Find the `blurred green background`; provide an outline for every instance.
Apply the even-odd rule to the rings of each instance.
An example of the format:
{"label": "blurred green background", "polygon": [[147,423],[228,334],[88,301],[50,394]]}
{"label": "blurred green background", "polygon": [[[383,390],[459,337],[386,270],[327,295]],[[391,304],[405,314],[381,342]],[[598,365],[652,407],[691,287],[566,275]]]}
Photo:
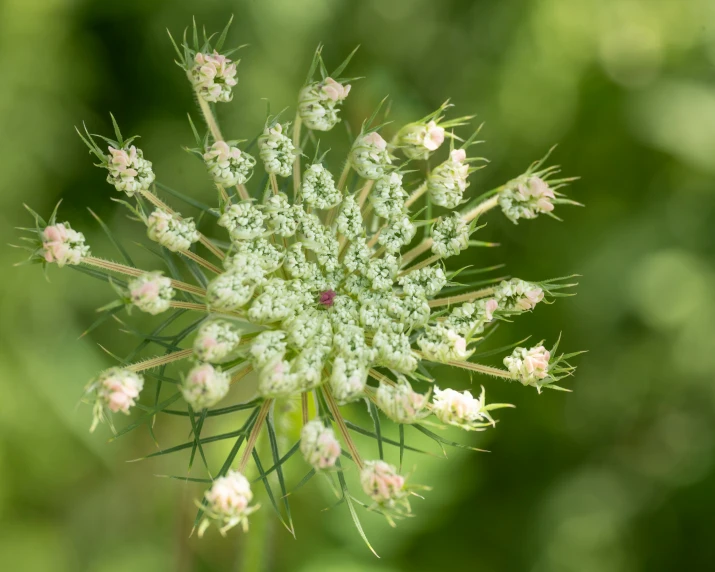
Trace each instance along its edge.
{"label": "blurred green background", "polygon": [[[582,273],[577,296],[537,310],[499,333],[505,343],[529,334],[552,341],[562,331],[565,350],[588,349],[568,394],[536,392],[486,379],[489,398],[515,403],[494,432],[457,437],[492,453],[451,452],[449,461],[408,457],[416,481],[434,488],[413,505],[417,516],[392,530],[379,517],[361,516],[381,561],[364,548],[344,506],[322,513],[334,501],[316,479],[293,499],[298,538],[293,541],[264,506],[266,537],[237,534],[188,538],[199,488],[152,476],[172,471],[166,462],[125,463],[155,449],[145,428],[108,445],[106,428],[89,435],[89,406],[75,407],[85,382],[111,362],[96,343],[122,351],[133,344],[107,325],[78,342],[98,307],[112,299],[112,290],[76,272],[51,270],[48,284],[37,267],[10,268],[23,254],[2,247],[0,397],[0,552],[4,570],[118,572],[152,570],[240,570],[248,549],[264,552],[269,569],[325,572],[473,570],[477,571],[596,572],[707,570],[715,568],[715,437],[715,229],[715,3],[711,0],[282,0],[125,0],[119,3],[81,0],[0,0],[0,194],[3,244],[13,241],[13,226],[29,224],[22,202],[45,214],[62,198],[61,218],[84,232],[98,254],[112,253],[85,207],[90,207],[126,236],[136,228],[110,199],[114,195],[72,129],[84,119],[93,131],[107,132],[110,109],[128,133],[141,133],[141,145],[162,181],[209,201],[214,199],[201,165],[180,148],[193,143],[184,114],[193,110],[189,85],[176,65],[164,28],[179,32],[192,17],[216,30],[234,13],[231,42],[245,44],[234,103],[219,107],[225,134],[251,139],[263,122],[267,97],[275,110],[293,104],[316,44],[323,41],[329,66],[335,66],[357,44],[362,44],[349,73],[367,78],[355,84],[343,115],[355,129],[384,95],[391,95],[395,122],[420,118],[450,96],[460,114],[475,113],[486,123],[480,152],[492,163],[472,177],[471,191],[487,190],[518,174],[556,142],[555,160],[581,179],[568,192],[588,208],[560,208],[563,224],[544,217],[515,226],[493,212],[482,235],[503,245],[474,262],[508,261],[508,272],[530,280]],[[163,444],[183,441],[187,427],[176,423]]]}

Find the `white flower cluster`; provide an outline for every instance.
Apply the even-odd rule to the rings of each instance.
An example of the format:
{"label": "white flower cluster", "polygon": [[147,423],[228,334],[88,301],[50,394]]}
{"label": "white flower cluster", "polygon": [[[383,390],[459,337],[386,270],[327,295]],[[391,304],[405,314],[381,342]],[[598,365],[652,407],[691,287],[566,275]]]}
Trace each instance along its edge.
{"label": "white flower cluster", "polygon": [[195,224],[191,218],[183,219],[178,214],[172,214],[160,209],[156,209],[147,219],[147,234],[150,239],[160,244],[173,252],[183,251],[189,249],[191,245],[199,240],[200,236]]}
{"label": "white flower cluster", "polygon": [[111,412],[129,414],[131,408],[135,405],[145,381],[141,375],[128,369],[117,367],[113,367],[101,373],[95,382],[90,385],[90,390],[94,392],[96,397],[93,422],[90,430],[93,431],[104,416],[104,407],[108,408]]}
{"label": "white flower cluster", "polygon": [[387,147],[387,143],[377,132],[373,131],[364,135],[360,135],[355,141],[350,153],[350,163],[355,170],[361,177],[372,180],[376,180],[383,176],[391,163],[391,159]]}
{"label": "white flower cluster", "polygon": [[537,304],[543,300],[544,296],[543,289],[538,285],[519,279],[515,278],[500,283],[495,292],[494,295],[500,309],[509,312],[520,312],[529,311],[535,308]]}
{"label": "white flower cluster", "polygon": [[186,402],[195,410],[201,410],[213,406],[221,400],[228,393],[230,386],[230,382],[228,374],[208,363],[205,363],[197,365],[186,374],[181,387],[182,394]]}
{"label": "white flower cluster", "polygon": [[226,320],[215,319],[206,322],[200,327],[194,340],[193,346],[194,354],[199,361],[211,363],[222,363],[234,357],[241,340],[241,330],[232,323]]}
{"label": "white flower cluster", "polygon": [[260,278],[251,272],[247,273],[237,270],[232,270],[224,273],[218,276],[210,282],[207,288],[206,301],[210,310],[215,311],[231,312],[239,310],[245,306],[252,298]]}
{"label": "white flower cluster", "polygon": [[154,315],[164,312],[171,307],[171,301],[175,295],[175,291],[172,287],[170,279],[162,275],[162,272],[148,272],[136,278],[129,282],[128,287],[131,303],[144,312]]}
{"label": "white flower cluster", "polygon": [[265,233],[264,222],[265,218],[263,213],[249,201],[244,201],[240,203],[230,205],[226,211],[219,217],[218,224],[227,229],[232,239],[236,241],[251,239],[261,236]]}
{"label": "white flower cluster", "polygon": [[308,205],[317,209],[326,209],[331,208],[339,204],[342,200],[342,196],[339,190],[337,190],[332,174],[321,164],[313,164],[305,170],[301,189],[303,201]]}
{"label": "white flower cluster", "polygon": [[445,326],[466,337],[471,338],[483,332],[485,326],[493,321],[495,312],[499,309],[499,304],[495,298],[489,298],[465,303],[453,309],[450,314],[444,322]]}
{"label": "white flower cluster", "polygon": [[409,159],[418,160],[427,160],[433,152],[437,150],[442,144],[445,138],[445,130],[433,120],[426,123],[411,123],[399,130],[397,137],[397,144]]}
{"label": "white flower cluster", "polygon": [[461,361],[467,360],[473,352],[468,349],[467,344],[467,340],[456,331],[441,324],[425,326],[424,333],[416,340],[423,353],[429,360],[438,362]]}
{"label": "white flower cluster", "polygon": [[444,217],[435,222],[432,228],[432,240],[433,238],[432,252],[442,258],[446,258],[457,255],[462,251],[468,248],[469,244],[470,231],[469,226],[463,219],[459,213],[454,213],[452,216]]}
{"label": "white flower cluster", "polygon": [[375,396],[377,404],[386,416],[397,423],[412,424],[431,414],[428,408],[430,394],[424,395],[414,391],[404,376],[399,376],[399,382],[395,384],[389,384],[381,381]]}
{"label": "white flower cluster", "polygon": [[283,193],[278,193],[270,197],[263,206],[263,210],[267,225],[273,233],[285,238],[290,237],[295,235],[301,219],[305,214],[301,205],[291,205],[288,201],[287,196]]}
{"label": "white flower cluster", "polygon": [[302,120],[309,129],[321,131],[330,131],[338,122],[338,105],[346,99],[350,91],[351,86],[342,84],[327,76],[323,81],[307,85],[301,91],[299,95],[298,112]]}
{"label": "white flower cluster", "polygon": [[549,368],[550,352],[541,345],[529,349],[517,347],[510,356],[504,357],[504,364],[507,368],[512,378],[519,381],[524,385],[530,385],[539,388],[542,383],[549,375]]}
{"label": "white flower cluster", "polygon": [[475,431],[483,430],[494,423],[489,413],[490,408],[511,407],[505,404],[486,405],[484,387],[479,398],[474,398],[470,391],[459,392],[452,389],[443,390],[435,388],[433,402],[431,408],[436,417],[446,424],[456,426],[466,430]]}
{"label": "white flower cluster", "polygon": [[207,516],[199,526],[198,532],[201,537],[213,519],[219,526],[219,530],[223,536],[230,529],[240,524],[245,532],[249,529],[247,517],[258,509],[259,505],[250,506],[253,496],[249,482],[244,475],[237,471],[230,470],[226,475],[215,479],[211,487],[205,494],[206,507],[204,511]]}
{"label": "white flower cluster", "polygon": [[85,236],[80,232],[76,231],[71,228],[69,222],[59,223],[45,227],[41,234],[41,239],[42,245],[41,249],[44,260],[49,263],[56,263],[60,268],[67,264],[72,265],[80,264],[82,258],[90,255],[90,248],[85,242]]}
{"label": "white flower cluster", "polygon": [[395,467],[381,460],[366,461],[360,473],[360,481],[364,492],[381,508],[392,510],[404,506],[409,512],[409,506],[407,499],[410,493],[406,488],[406,479],[398,473]]}
{"label": "white flower cluster", "polygon": [[408,195],[402,186],[403,176],[397,172],[393,172],[385,175],[376,180],[369,198],[376,214],[382,218],[391,219],[404,213],[406,209],[405,205]]}
{"label": "white flower cluster", "polygon": [[130,197],[137,193],[148,191],[155,179],[155,175],[152,169],[152,163],[143,157],[143,152],[132,145],[125,149],[119,149],[109,146],[109,155],[106,156],[108,173],[107,182],[113,185],[117,191],[124,192]]}
{"label": "white flower cluster", "polygon": [[236,64],[225,56],[215,51],[211,54],[205,53],[197,53],[194,58],[194,64],[190,72],[190,78],[199,97],[208,102],[229,102],[232,98],[232,88],[239,82],[236,78]]}
{"label": "white flower cluster", "polygon": [[555,197],[555,193],[544,180],[536,176],[532,176],[518,182],[499,194],[499,204],[506,217],[516,224],[519,219],[533,219],[542,213],[550,213],[555,209],[552,202]]}
{"label": "white flower cluster", "polygon": [[283,134],[283,126],[277,122],[274,126],[265,128],[264,132],[258,139],[259,155],[264,165],[266,172],[282,177],[287,177],[291,175],[292,171],[292,167],[297,155],[295,147],[293,143],[289,137]]}
{"label": "white flower cluster", "polygon": [[332,428],[325,426],[322,421],[317,418],[305,424],[301,432],[301,436],[300,449],[306,462],[319,471],[333,468],[341,452],[341,448],[339,443],[336,438]]}
{"label": "white flower cluster", "polygon": [[469,165],[466,161],[466,152],[462,149],[456,149],[451,152],[449,159],[436,167],[429,175],[427,181],[427,191],[434,204],[450,209],[456,208],[462,201],[463,196],[468,186]]}
{"label": "white flower cluster", "polygon": [[216,141],[206,151],[203,155],[204,160],[210,174],[215,182],[226,187],[230,187],[246,183],[251,177],[256,162],[254,158],[247,153],[241,151],[238,147],[230,145],[224,141]]}
{"label": "white flower cluster", "polygon": [[388,224],[382,229],[378,238],[378,243],[385,248],[388,253],[396,253],[411,242],[416,233],[416,228],[407,214],[399,216],[396,216],[388,220]]}

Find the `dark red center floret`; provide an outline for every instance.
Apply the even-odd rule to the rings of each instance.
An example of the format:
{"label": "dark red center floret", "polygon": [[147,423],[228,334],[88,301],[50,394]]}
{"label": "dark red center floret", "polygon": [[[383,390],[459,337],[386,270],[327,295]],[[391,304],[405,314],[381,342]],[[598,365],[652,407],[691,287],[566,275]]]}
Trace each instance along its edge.
{"label": "dark red center floret", "polygon": [[328,290],[321,293],[319,297],[319,303],[327,307],[329,307],[333,305],[335,297],[338,296],[336,292],[332,290]]}

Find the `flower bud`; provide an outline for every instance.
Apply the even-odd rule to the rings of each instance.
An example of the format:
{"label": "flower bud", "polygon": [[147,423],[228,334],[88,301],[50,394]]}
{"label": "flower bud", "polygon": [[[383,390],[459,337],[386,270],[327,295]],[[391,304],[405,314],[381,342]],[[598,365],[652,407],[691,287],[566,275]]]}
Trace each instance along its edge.
{"label": "flower bud", "polygon": [[247,275],[239,270],[225,272],[213,279],[209,284],[207,288],[206,301],[208,306],[211,311],[224,311],[229,312],[238,310],[247,304],[252,298],[257,285],[256,277],[252,275]]}
{"label": "flower bud", "polygon": [[199,527],[199,536],[203,535],[211,520],[215,520],[221,526],[219,530],[221,534],[225,535],[226,531],[237,525],[241,524],[245,533],[248,529],[248,522],[247,517],[258,509],[259,505],[249,506],[253,498],[249,481],[240,472],[231,470],[225,476],[215,479],[211,487],[204,495],[206,503],[205,512],[207,516]]}
{"label": "flower bud", "polygon": [[233,358],[240,343],[241,337],[241,330],[228,321],[224,320],[213,320],[203,323],[198,331],[193,344],[194,354],[199,361],[213,363],[220,363],[229,360]]}
{"label": "flower bud", "polygon": [[82,257],[90,256],[90,250],[89,246],[85,244],[85,236],[80,232],[73,230],[68,222],[65,222],[45,227],[41,234],[42,246],[42,254],[46,262],[51,263],[56,263],[60,268],[67,264],[72,265],[80,264]]}
{"label": "flower bud", "polygon": [[314,208],[323,210],[331,208],[339,204],[342,198],[340,191],[336,189],[335,183],[332,175],[322,164],[314,164],[307,168],[303,176],[301,191],[303,201],[308,205]]}
{"label": "flower bud", "polygon": [[359,175],[364,178],[374,180],[379,178],[385,173],[386,167],[392,163],[387,148],[387,142],[376,132],[371,132],[357,138],[350,152],[350,163]]}
{"label": "flower bud", "polygon": [[455,331],[442,325],[438,324],[433,326],[426,326],[423,334],[418,337],[417,342],[426,358],[431,361],[443,362],[456,361],[465,361],[474,352],[467,349],[467,340]]}
{"label": "flower bud", "polygon": [[549,213],[555,209],[552,201],[555,197],[554,192],[545,181],[535,175],[524,179],[517,180],[516,184],[502,191],[499,196],[499,204],[507,218],[516,224],[519,219],[534,219],[541,213]]}
{"label": "flower bud", "polygon": [[517,347],[510,356],[504,357],[504,364],[507,368],[512,378],[519,381],[524,385],[532,385],[538,388],[541,384],[540,382],[549,376],[549,366],[550,352],[541,345],[529,349]]}
{"label": "flower bud", "polygon": [[269,362],[259,370],[259,375],[258,392],[262,397],[271,398],[287,397],[301,392],[298,376],[291,371],[291,364],[279,356]]}
{"label": "flower bud", "polygon": [[370,201],[376,214],[382,218],[391,219],[405,213],[405,203],[408,198],[408,193],[402,188],[402,182],[403,176],[396,172],[383,175],[377,179],[369,196]]}
{"label": "flower bud", "polygon": [[364,492],[379,506],[390,509],[395,507],[400,504],[405,504],[409,493],[406,488],[406,481],[404,477],[399,475],[395,467],[381,460],[374,461],[365,461],[364,465],[360,473],[360,481]]}
{"label": "flower bud", "polygon": [[224,141],[216,141],[203,155],[204,160],[210,174],[215,182],[225,187],[231,187],[245,183],[251,178],[256,161],[253,157],[248,154],[243,152],[237,147],[231,146]]}
{"label": "flower bud", "polygon": [[459,213],[455,213],[451,216],[442,218],[435,222],[432,228],[432,237],[433,241],[432,252],[442,258],[447,258],[451,256],[457,255],[462,251],[468,248],[470,234],[469,229],[469,225],[464,221]]}
{"label": "flower bud", "polygon": [[174,252],[184,251],[190,248],[191,244],[198,241],[200,236],[192,219],[181,219],[177,214],[171,214],[157,208],[147,219],[147,234],[149,238]]}
{"label": "flower bud", "polygon": [[218,219],[218,224],[228,230],[232,240],[236,241],[254,239],[264,234],[264,216],[262,212],[249,201],[244,201],[237,204],[232,204],[228,208]]}
{"label": "flower bud", "polygon": [[495,293],[495,299],[498,301],[499,307],[506,311],[513,312],[521,312],[533,310],[538,303],[543,300],[544,296],[543,289],[538,285],[522,280],[515,278],[500,283]]}
{"label": "flower bud", "polygon": [[107,155],[107,165],[108,173],[107,182],[113,185],[117,191],[124,192],[131,198],[137,192],[148,191],[155,178],[151,162],[143,158],[143,152],[132,145],[125,149],[119,149],[109,146],[109,155]]}
{"label": "flower bud", "polygon": [[258,280],[264,275],[275,271],[282,265],[285,255],[283,251],[266,239],[261,237],[251,240],[242,240],[233,242],[234,254],[228,257],[224,261],[224,267],[228,270],[237,270],[242,272],[247,275],[254,276]]}
{"label": "flower bud", "polygon": [[264,167],[267,173],[276,175],[282,177],[287,177],[291,175],[292,171],[292,167],[297,155],[295,148],[291,139],[282,133],[283,129],[281,124],[277,123],[272,127],[266,127],[263,134],[258,139],[259,155],[264,164]]}
{"label": "flower bud", "polygon": [[163,276],[161,272],[148,272],[136,278],[129,282],[128,286],[131,302],[142,311],[154,315],[159,314],[167,310],[171,307],[171,300],[175,296],[175,292],[171,285],[171,280]]}
{"label": "flower bud", "polygon": [[299,94],[298,113],[305,124],[310,130],[329,131],[339,122],[338,113],[338,105],[344,101],[350,92],[351,85],[343,85],[329,77],[320,82],[311,84],[303,88]]}
{"label": "flower bud", "polygon": [[397,144],[409,159],[418,160],[427,160],[431,154],[441,146],[445,138],[445,130],[434,121],[430,121],[427,123],[411,123],[399,130],[397,137]]}
{"label": "flower bud", "polygon": [[90,390],[94,391],[96,395],[93,420],[90,431],[94,431],[97,425],[104,417],[104,407],[108,408],[111,412],[129,414],[130,409],[134,406],[143,387],[144,381],[141,375],[128,369],[113,367],[101,373],[96,381],[90,385]]}
{"label": "flower bud", "polygon": [[376,394],[376,398],[377,404],[387,417],[397,423],[406,424],[414,423],[427,416],[430,412],[426,408],[429,402],[429,394],[423,395],[414,391],[409,383],[404,377],[400,376],[397,384],[393,385],[381,381]]}
{"label": "flower bud", "polygon": [[185,377],[181,388],[182,394],[187,403],[195,410],[201,410],[213,406],[226,396],[230,387],[229,375],[208,363],[205,363],[194,366]]}
{"label": "flower bud", "polygon": [[449,159],[436,167],[430,174],[427,180],[427,190],[434,204],[451,209],[455,208],[461,203],[463,195],[469,184],[467,180],[469,173],[469,166],[466,162],[466,152],[461,149],[456,149],[451,152]]}
{"label": "flower bud", "polygon": [[229,102],[232,98],[231,89],[237,84],[236,73],[236,63],[232,62],[229,58],[214,51],[213,54],[197,53],[194,59],[194,64],[190,72],[190,79],[199,97],[208,102]]}
{"label": "flower bud", "polygon": [[314,419],[304,425],[301,434],[300,450],[307,463],[311,465],[317,471],[329,469],[333,468],[342,451],[339,443],[336,438],[332,428],[325,426],[322,421],[318,419]]}
{"label": "flower bud", "polygon": [[[459,392],[452,389],[441,390],[435,387],[432,407],[432,411],[439,420],[446,424],[456,426],[466,430],[481,431],[495,423],[489,413],[490,406],[486,406],[484,387],[479,397],[475,399],[469,391]],[[497,404],[494,408],[512,406],[505,404]]]}

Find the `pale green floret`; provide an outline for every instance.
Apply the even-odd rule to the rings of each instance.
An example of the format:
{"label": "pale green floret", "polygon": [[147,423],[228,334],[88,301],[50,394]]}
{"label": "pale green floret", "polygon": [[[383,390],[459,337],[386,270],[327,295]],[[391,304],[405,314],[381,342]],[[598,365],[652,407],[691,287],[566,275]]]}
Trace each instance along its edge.
{"label": "pale green floret", "polygon": [[332,174],[321,164],[312,164],[304,173],[301,191],[303,201],[308,205],[317,209],[327,209],[338,205],[343,197],[340,192],[336,187]]}
{"label": "pale green floret", "polygon": [[247,240],[259,237],[265,233],[264,222],[265,218],[262,212],[249,201],[245,201],[240,203],[230,205],[226,211],[218,218],[218,225],[227,229],[230,235],[233,240]]}
{"label": "pale green floret", "polygon": [[284,192],[270,197],[263,206],[263,210],[268,228],[276,234],[283,237],[289,237],[295,235],[301,218],[303,214],[301,206],[291,206]]}
{"label": "pale green floret", "polygon": [[350,152],[350,162],[352,166],[361,177],[373,180],[380,178],[384,174],[391,163],[386,141],[376,132],[372,132],[364,135],[361,135],[356,139]]}
{"label": "pale green floret", "polygon": [[416,227],[407,215],[401,215],[390,220],[385,228],[380,232],[378,239],[378,243],[386,248],[385,250],[392,253],[399,252],[402,247],[410,243],[414,237],[416,232]]}
{"label": "pale green floret", "polygon": [[417,367],[418,361],[412,351],[409,339],[405,334],[380,330],[373,336],[373,347],[376,351],[376,361],[380,364],[399,371],[408,372],[414,371]]}
{"label": "pale green floret", "polygon": [[344,236],[349,239],[353,240],[363,235],[364,231],[362,217],[360,208],[352,195],[347,195],[343,200],[336,222],[337,230]]}
{"label": "pale green floret", "polygon": [[381,176],[376,182],[369,196],[370,201],[376,214],[382,218],[391,219],[404,213],[406,209],[405,205],[408,195],[402,186],[402,175],[396,172]]}
{"label": "pale green floret", "polygon": [[451,256],[457,255],[462,251],[468,248],[470,234],[469,229],[469,225],[464,221],[459,213],[455,213],[451,216],[442,218],[435,222],[432,228],[432,240],[433,238],[432,252],[443,258],[447,258]]}
{"label": "pale green floret", "polygon": [[331,376],[329,382],[332,393],[337,402],[342,405],[359,399],[364,396],[364,391],[367,384],[368,369],[365,363],[358,359],[339,355],[334,358]]}
{"label": "pale green floret", "polygon": [[343,264],[350,272],[358,271],[362,273],[366,271],[372,253],[370,249],[367,245],[367,241],[363,237],[359,237],[350,243],[345,253]]}
{"label": "pale green floret", "polygon": [[391,288],[399,270],[399,260],[392,254],[388,253],[382,258],[373,258],[371,259],[366,272],[366,276],[371,282],[373,290],[387,290]]}
{"label": "pale green floret", "polygon": [[290,138],[283,134],[283,126],[277,122],[273,127],[266,127],[263,134],[258,139],[259,155],[264,164],[264,167],[267,173],[276,175],[282,177],[287,177],[291,175],[292,171],[292,166],[297,155],[296,149]]}
{"label": "pale green floret", "polygon": [[250,302],[256,289],[258,282],[255,275],[248,275],[240,270],[224,272],[210,282],[207,288],[206,301],[210,310],[215,311],[235,311],[241,309]]}
{"label": "pale green floret", "polygon": [[[235,254],[227,258],[224,262],[224,267],[228,269],[245,271],[251,273],[251,267],[256,266],[261,269],[263,273],[270,274],[279,268],[283,262],[285,254],[280,248],[274,245],[268,240],[264,238],[258,238],[252,240],[236,241],[232,244],[235,250]],[[244,257],[252,261],[243,267]]]}
{"label": "pale green floret", "polygon": [[447,279],[441,266],[434,265],[425,267],[409,273],[398,280],[398,283],[402,286],[403,290],[406,294],[422,295],[430,298],[438,294],[447,283]]}
{"label": "pale green floret", "polygon": [[254,365],[257,369],[261,369],[276,358],[282,358],[286,352],[287,344],[286,340],[287,336],[286,332],[278,330],[267,330],[257,335],[251,344],[250,353]]}

